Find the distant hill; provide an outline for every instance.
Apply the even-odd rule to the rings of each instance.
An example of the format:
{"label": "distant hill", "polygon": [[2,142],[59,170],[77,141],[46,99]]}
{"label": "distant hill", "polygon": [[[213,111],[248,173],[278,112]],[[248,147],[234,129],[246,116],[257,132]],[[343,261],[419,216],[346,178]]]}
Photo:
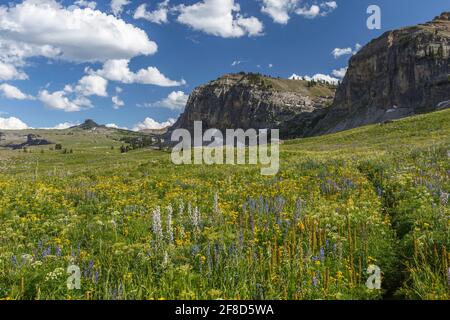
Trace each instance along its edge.
{"label": "distant hill", "polygon": [[71,129],[79,128],[80,129],[87,130],[91,130],[97,128],[106,128],[106,126],[97,124],[96,122],[91,119],[86,119],[82,124],[75,126],[71,127]]}
{"label": "distant hill", "polygon": [[88,119],[81,124],[65,129],[60,130],[52,129],[36,129],[14,130],[5,130],[0,133],[0,148],[12,149],[13,150],[39,146],[49,148],[44,146],[50,145],[61,144],[65,147],[68,146],[74,146],[78,148],[87,142],[96,141],[110,141],[113,145],[119,143],[132,148],[145,148],[147,147],[160,148],[162,140],[158,137],[165,132],[164,129],[158,130],[133,131],[117,128],[111,128],[104,125],[100,125],[91,119]]}

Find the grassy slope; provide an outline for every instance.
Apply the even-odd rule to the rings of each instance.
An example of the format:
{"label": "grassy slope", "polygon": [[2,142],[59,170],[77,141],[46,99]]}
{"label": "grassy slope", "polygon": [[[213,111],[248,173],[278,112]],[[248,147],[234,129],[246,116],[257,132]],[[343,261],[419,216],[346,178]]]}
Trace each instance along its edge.
{"label": "grassy slope", "polygon": [[438,143],[446,142],[450,142],[450,109],[437,112],[416,116],[396,121],[383,125],[377,124],[324,136],[293,140],[286,143],[286,151],[292,151],[301,148],[307,151],[315,152],[326,151],[326,152],[335,151],[341,154],[345,153],[364,152],[377,152],[406,151],[412,148],[431,146]]}
{"label": "grassy slope", "polygon": [[[297,161],[306,156],[316,156],[339,157],[360,155],[364,156],[407,152],[417,148],[425,148],[450,141],[450,109],[417,116],[382,125],[372,125],[330,135],[286,141],[281,147],[281,156],[286,159]],[[63,166],[72,170],[78,169],[105,168],[104,163],[118,164],[122,163],[128,166],[133,162],[137,164],[156,159],[170,166],[170,157],[168,153],[145,149],[131,152],[125,155],[118,152],[118,148],[122,143],[117,140],[124,132],[116,131],[105,133],[95,134],[80,130],[63,130],[59,131],[51,130],[25,130],[22,134],[35,133],[55,143],[61,143],[65,149],[73,149],[75,153],[71,155],[63,155],[55,151],[49,151],[49,146],[31,147],[32,153],[26,154],[20,151],[0,150],[0,158],[14,160],[17,164],[22,161],[39,160],[41,167],[51,169],[55,166]],[[45,150],[42,155],[39,150]],[[280,166],[283,168],[283,161]]]}
{"label": "grassy slope", "polygon": [[[42,147],[32,147],[32,153],[0,150],[0,183],[5,199],[0,198],[0,224],[3,230],[15,230],[13,236],[0,231],[0,250],[5,255],[34,251],[38,241],[55,242],[47,234],[68,242],[64,250],[73,250],[80,242],[85,253],[78,263],[86,266],[93,258],[101,279],[107,273],[116,283],[123,284],[125,273],[146,290],[128,291],[126,298],[245,298],[260,297],[254,291],[257,284],[266,283],[264,298],[300,299],[309,298],[375,298],[396,293],[403,297],[429,299],[446,297],[446,254],[440,249],[450,245],[448,227],[438,216],[447,209],[439,205],[439,192],[450,189],[448,174],[450,167],[447,152],[450,148],[450,109],[397,121],[384,125],[374,125],[326,136],[286,141],[281,147],[281,170],[277,177],[262,177],[256,166],[176,166],[171,163],[169,153],[151,150],[137,150],[121,155],[118,149],[121,143],[111,139],[110,135],[94,135],[79,131],[67,136],[70,131],[39,131],[41,136],[74,150],[74,154],[65,154]],[[207,226],[200,239],[179,239],[176,248],[167,248],[175,264],[161,274],[157,256],[148,271],[148,261],[142,265],[123,254],[115,255],[115,243],[140,248],[148,246],[153,206],[175,205],[182,199],[200,206]],[[300,197],[304,202],[301,230],[294,229],[288,233],[307,251],[296,251],[296,242],[280,234],[272,217],[253,217],[260,229],[269,221],[272,227],[268,233],[261,233],[258,246],[250,239],[242,221],[248,221],[247,212],[242,212],[242,204],[248,199],[259,199],[260,195],[269,202],[277,195],[287,200],[284,215],[290,215],[295,209],[295,198]],[[65,262],[45,264],[39,272],[35,270],[21,275],[30,288],[17,287],[17,275],[0,253],[0,287],[13,289],[0,294],[17,298],[34,298],[38,285],[44,298],[64,298],[64,284],[56,289],[55,284],[34,282],[57,266],[65,268]],[[251,252],[244,252],[235,260],[226,260],[227,266],[213,274],[205,274],[197,268],[196,256],[191,255],[192,243],[199,241],[201,250],[206,250],[220,239],[228,246],[234,243],[243,231],[247,251],[254,247],[262,255],[256,260],[247,260]],[[309,261],[319,254],[317,227],[325,228],[321,232],[342,247],[343,258],[336,259],[331,257],[320,265]],[[383,293],[365,292],[363,268],[373,261],[381,266],[384,273]],[[144,217],[124,215],[115,234],[99,228],[97,223],[109,223],[112,211],[123,211],[126,206],[143,206],[147,213]],[[110,298],[113,288],[102,282],[101,286],[84,293],[79,298]],[[295,253],[292,257],[281,256],[278,262],[264,257],[273,245]],[[78,224],[60,225],[61,210],[78,213]],[[326,226],[344,224],[337,212],[347,213],[349,225],[337,234]],[[211,203],[217,190],[223,216],[212,212]],[[48,197],[39,197],[33,206],[22,199],[32,199],[48,187],[51,192]],[[332,286],[318,275],[329,274],[340,281]],[[327,286],[326,291],[318,291],[311,283],[319,276],[319,286]],[[18,212],[27,223],[17,225],[14,216]],[[175,219],[174,228],[178,231],[185,222]],[[186,273],[185,263],[190,264],[192,270]],[[202,257],[208,257],[208,251],[202,251]],[[293,290],[298,283],[302,291]],[[346,239],[353,243],[347,248]],[[229,284],[225,279],[235,279]]]}
{"label": "grassy slope", "polygon": [[336,87],[332,85],[318,82],[311,86],[309,81],[301,80],[294,80],[279,78],[275,78],[257,74],[228,74],[216,80],[219,83],[237,83],[241,82],[260,86],[263,83],[265,87],[264,90],[268,90],[267,86],[272,90],[276,91],[300,93],[301,94],[312,97],[329,97],[333,96],[336,89]]}

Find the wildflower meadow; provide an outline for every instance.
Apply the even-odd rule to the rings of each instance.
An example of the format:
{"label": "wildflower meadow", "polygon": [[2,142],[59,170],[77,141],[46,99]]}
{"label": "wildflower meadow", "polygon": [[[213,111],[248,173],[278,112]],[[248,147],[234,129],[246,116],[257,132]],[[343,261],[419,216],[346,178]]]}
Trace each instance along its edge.
{"label": "wildflower meadow", "polygon": [[[370,126],[328,136],[288,141],[280,146],[280,172],[274,176],[262,176],[257,165],[174,165],[170,160],[170,152],[147,149],[119,153],[120,142],[106,135],[92,137],[82,132],[69,130],[40,132],[74,152],[65,153],[42,146],[33,147],[26,152],[0,149],[0,299],[258,299],[292,300],[315,299],[449,299],[450,263],[450,208],[447,201],[450,188],[450,111],[446,110],[382,125]],[[80,267],[80,288],[67,288],[68,266]],[[369,266],[377,266],[381,272],[380,289],[368,287]]]}

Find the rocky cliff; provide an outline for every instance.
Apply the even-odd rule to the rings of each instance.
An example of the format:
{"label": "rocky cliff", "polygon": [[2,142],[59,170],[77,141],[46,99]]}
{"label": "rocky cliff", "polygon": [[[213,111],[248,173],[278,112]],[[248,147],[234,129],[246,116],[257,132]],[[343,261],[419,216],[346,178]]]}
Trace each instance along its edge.
{"label": "rocky cliff", "polygon": [[351,58],[346,76],[335,92],[333,85],[297,80],[278,79],[252,74],[236,74],[226,75],[194,90],[189,98],[185,111],[171,129],[182,128],[193,130],[193,121],[202,119],[204,129],[211,128],[225,129],[230,128],[278,128],[283,139],[324,134],[345,130],[368,124],[377,123],[444,108],[450,107],[450,13],[444,13],[428,23],[387,32],[380,37],[370,42]]}
{"label": "rocky cliff", "polygon": [[388,32],[384,34],[379,38],[372,41],[351,58],[346,76],[336,92],[335,100],[326,117],[322,118],[312,134],[329,133],[348,129],[368,124],[376,123],[443,108],[450,107],[450,13],[444,13],[431,22],[424,24]]}
{"label": "rocky cliff", "polygon": [[279,128],[281,138],[288,138],[308,135],[317,122],[326,114],[326,108],[330,106],[333,100],[335,87],[324,83],[314,83],[298,80],[278,79],[255,74],[240,73],[226,75],[216,80],[195,89],[191,94],[188,100],[185,111],[171,129],[184,128],[193,131],[193,122],[202,120],[204,129],[215,128],[222,130],[240,128],[245,129]]}

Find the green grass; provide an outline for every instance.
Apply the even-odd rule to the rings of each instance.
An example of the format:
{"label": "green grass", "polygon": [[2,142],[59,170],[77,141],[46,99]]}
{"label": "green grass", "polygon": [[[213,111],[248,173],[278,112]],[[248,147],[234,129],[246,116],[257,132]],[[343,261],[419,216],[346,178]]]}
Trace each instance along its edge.
{"label": "green grass", "polygon": [[[450,243],[449,222],[450,209],[443,196],[450,191],[450,109],[382,125],[374,125],[326,136],[286,141],[281,146],[281,167],[277,177],[264,177],[257,166],[236,166],[172,165],[169,152],[141,149],[123,154],[119,153],[121,131],[111,131],[95,134],[79,130],[39,131],[40,136],[73,150],[73,155],[51,150],[46,146],[29,148],[31,152],[0,150],[0,298],[15,299],[364,299],[400,298],[405,299],[449,299],[448,276]],[[82,290],[67,290],[65,271],[70,264],[78,265],[82,272]],[[382,290],[369,290],[365,284],[369,275],[365,271],[371,263],[380,266],[382,273]],[[198,220],[195,208],[201,213]]]}
{"label": "green grass", "polygon": [[258,74],[229,74],[216,80],[220,83],[241,83],[250,84],[258,86],[262,86],[265,90],[269,89],[274,91],[299,93],[306,96],[313,97],[333,97],[337,87],[330,84],[317,82],[311,86],[309,81],[303,80],[294,80],[279,78],[275,78]]}

